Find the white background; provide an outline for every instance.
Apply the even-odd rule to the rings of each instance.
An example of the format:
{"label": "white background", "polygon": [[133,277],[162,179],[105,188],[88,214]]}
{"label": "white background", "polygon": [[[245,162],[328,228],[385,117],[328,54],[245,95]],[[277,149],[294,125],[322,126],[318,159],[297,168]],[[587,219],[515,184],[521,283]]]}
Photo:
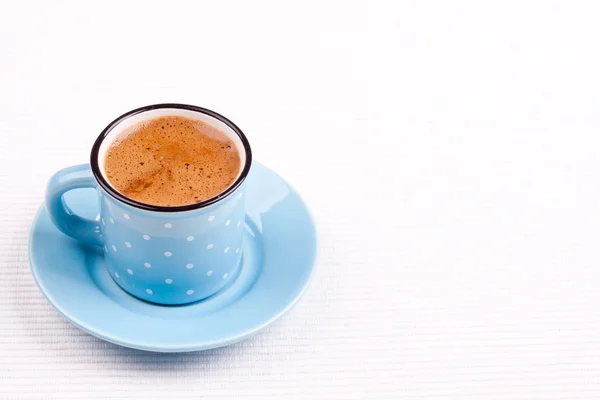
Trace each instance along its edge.
{"label": "white background", "polygon": [[[1,5],[0,25],[0,398],[126,398],[136,399],[167,398],[445,399],[594,399],[600,398],[600,113],[600,11],[596,2],[549,1],[361,2],[97,2],[93,4],[25,1]],[[248,342],[203,353],[160,355],[130,350],[101,341],[72,327],[46,303],[34,284],[27,262],[27,234],[51,173],[65,166],[86,162],[95,136],[115,117],[132,108],[158,102],[183,102],[209,107],[233,119],[250,138],[256,159],[276,170],[299,190],[311,209],[318,225],[320,257],[314,283],[297,307],[282,320]]]}

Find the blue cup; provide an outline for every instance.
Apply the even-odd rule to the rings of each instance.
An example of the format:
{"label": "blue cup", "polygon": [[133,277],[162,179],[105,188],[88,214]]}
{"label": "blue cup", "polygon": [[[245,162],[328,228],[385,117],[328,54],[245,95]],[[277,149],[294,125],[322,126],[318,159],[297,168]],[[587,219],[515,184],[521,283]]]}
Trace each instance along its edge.
{"label": "blue cup", "polygon": [[[66,168],[56,173],[51,179],[46,190],[45,203],[53,223],[64,233],[86,244],[102,248],[108,271],[115,282],[124,290],[134,296],[153,303],[175,305],[197,301],[216,293],[235,277],[242,260],[242,244],[245,214],[244,205],[244,182],[250,169],[252,156],[247,138],[234,123],[217,113],[200,107],[180,104],[158,104],[133,110],[116,119],[100,134],[92,148],[90,163]],[[200,203],[183,206],[169,207],[148,205],[128,198],[116,191],[105,178],[103,158],[108,147],[118,134],[132,125],[142,121],[170,115],[198,119],[226,133],[236,145],[241,157],[241,168],[234,183],[221,194]],[[81,188],[96,188],[100,206],[99,215],[94,221],[75,215],[62,198],[67,191]]]}

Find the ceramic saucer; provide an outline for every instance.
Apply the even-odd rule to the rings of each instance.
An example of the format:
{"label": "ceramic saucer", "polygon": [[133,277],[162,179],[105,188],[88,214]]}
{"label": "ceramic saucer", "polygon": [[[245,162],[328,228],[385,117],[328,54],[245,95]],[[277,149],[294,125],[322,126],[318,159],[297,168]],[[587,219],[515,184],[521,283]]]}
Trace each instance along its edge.
{"label": "ceramic saucer", "polygon": [[[52,305],[68,320],[81,329],[104,340],[127,347],[158,352],[180,352],[204,350],[228,345],[245,339],[257,333],[289,311],[306,290],[313,272],[316,253],[316,237],[315,228],[306,206],[296,192],[273,171],[254,162],[247,180],[245,233],[242,265],[235,280],[213,296],[198,302],[181,306],[162,306],[145,302],[129,295],[117,286],[107,272],[101,250],[84,246],[58,231],[52,223],[44,206],[40,208],[32,225],[29,242],[29,258],[33,275],[40,289]],[[68,192],[64,198],[75,212],[92,219],[97,218],[98,207],[95,192],[89,188]]]}

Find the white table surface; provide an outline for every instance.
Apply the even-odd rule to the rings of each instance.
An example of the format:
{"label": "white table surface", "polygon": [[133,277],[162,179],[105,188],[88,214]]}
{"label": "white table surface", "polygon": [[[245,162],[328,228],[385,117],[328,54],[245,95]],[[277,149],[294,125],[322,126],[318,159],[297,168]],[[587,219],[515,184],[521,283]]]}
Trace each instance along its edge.
{"label": "white table surface", "polygon": [[[600,399],[600,73],[598,3],[561,1],[355,3],[215,2],[130,2],[83,4],[59,2],[2,4],[0,22],[0,399],[300,398],[313,399]],[[304,298],[289,315],[251,340],[230,347],[199,353],[164,355],[135,351],[101,341],[71,326],[46,302],[33,281],[27,261],[27,234],[51,173],[63,167],[87,161],[92,142],[106,123],[127,110],[156,102],[186,102],[211,108],[233,119],[249,136],[256,159],[275,169],[298,189],[312,210],[318,227],[320,257],[315,280]]]}

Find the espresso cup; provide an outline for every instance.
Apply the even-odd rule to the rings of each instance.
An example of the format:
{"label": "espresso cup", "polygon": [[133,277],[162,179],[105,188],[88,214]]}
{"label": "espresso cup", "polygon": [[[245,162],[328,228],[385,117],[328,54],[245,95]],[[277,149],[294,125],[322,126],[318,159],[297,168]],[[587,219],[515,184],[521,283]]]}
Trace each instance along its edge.
{"label": "espresso cup", "polygon": [[[244,221],[244,182],[250,169],[252,158],[250,146],[244,134],[233,122],[219,114],[201,107],[179,104],[158,104],[135,109],[117,118],[102,131],[92,147],[90,163],[66,168],[56,173],[47,186],[45,204],[54,225],[65,234],[84,243],[102,248],[108,273],[121,288],[132,295],[149,302],[172,305],[194,302],[213,295],[235,277],[241,264]],[[200,120],[222,131],[235,143],[240,155],[240,170],[233,184],[220,194],[201,203],[171,207],[149,205],[127,198],[115,190],[105,176],[104,159],[108,147],[119,133],[136,123],[164,116],[180,116]],[[99,204],[99,215],[94,221],[75,215],[62,198],[67,191],[81,188],[96,188]]]}

